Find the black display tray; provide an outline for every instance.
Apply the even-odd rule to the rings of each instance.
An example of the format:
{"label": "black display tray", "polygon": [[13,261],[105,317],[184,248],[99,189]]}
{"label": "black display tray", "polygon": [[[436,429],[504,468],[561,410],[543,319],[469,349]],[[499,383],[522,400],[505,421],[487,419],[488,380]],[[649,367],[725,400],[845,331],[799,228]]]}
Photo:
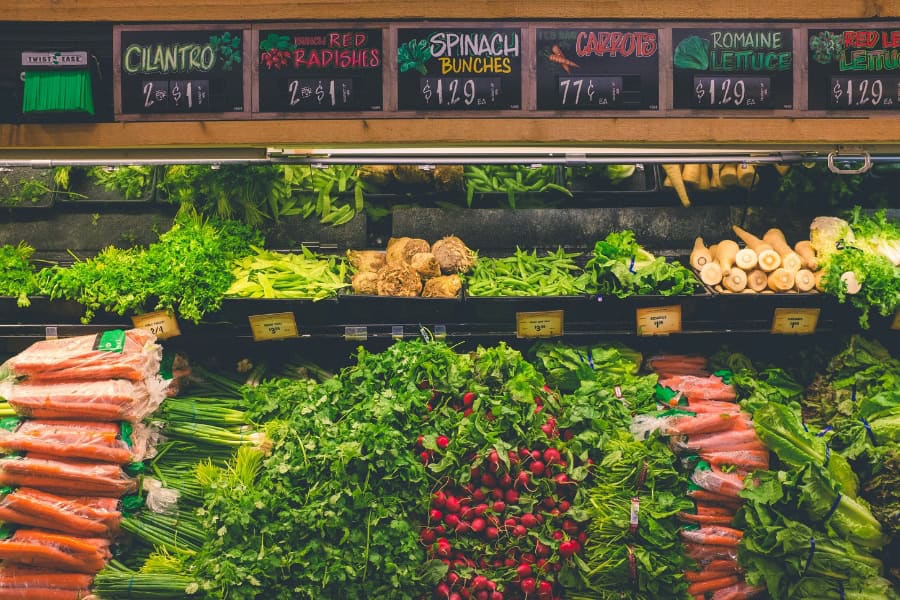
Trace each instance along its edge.
{"label": "black display tray", "polygon": [[206,323],[228,323],[240,326],[249,326],[248,317],[256,315],[290,312],[294,314],[298,329],[302,329],[305,324],[333,323],[341,317],[336,296],[316,301],[309,299],[284,299],[246,298],[225,298],[220,309],[203,317],[202,321]]}
{"label": "black display tray", "polygon": [[608,180],[597,176],[591,177],[580,176],[574,167],[565,167],[564,176],[565,185],[571,190],[576,198],[588,200],[598,196],[609,197],[644,195],[659,191],[660,185],[659,167],[655,164],[637,164],[634,174],[627,179],[614,183]]}
{"label": "black display tray", "polygon": [[348,325],[387,324],[439,323],[458,322],[463,315],[463,293],[454,298],[436,298],[380,296],[343,293],[338,296],[341,318],[339,323]]}
{"label": "black display tray", "polygon": [[108,189],[103,185],[94,181],[88,176],[86,171],[77,171],[70,175],[69,189],[65,191],[57,190],[56,199],[61,203],[67,204],[74,203],[97,204],[140,204],[154,201],[157,181],[158,168],[152,168],[149,179],[142,192],[141,196],[127,199],[118,191],[114,189]]}

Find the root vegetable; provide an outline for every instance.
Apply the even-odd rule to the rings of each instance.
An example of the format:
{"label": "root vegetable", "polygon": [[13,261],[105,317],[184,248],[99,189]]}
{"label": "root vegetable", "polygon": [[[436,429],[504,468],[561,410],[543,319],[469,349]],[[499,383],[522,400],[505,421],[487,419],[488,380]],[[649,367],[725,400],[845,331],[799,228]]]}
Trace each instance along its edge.
{"label": "root vegetable", "polygon": [[854,272],[848,271],[841,275],[840,280],[846,285],[846,293],[850,295],[858,294],[861,290],[862,285],[859,281]]}
{"label": "root vegetable", "polygon": [[431,247],[425,240],[405,237],[399,238],[391,238],[387,244],[386,261],[388,264],[395,263],[400,263],[409,264],[413,256],[418,253],[423,252],[427,253],[431,251]]}
{"label": "root vegetable", "polygon": [[448,236],[432,244],[431,251],[439,263],[441,270],[444,274],[465,273],[469,271],[474,264],[476,259],[474,252],[466,246],[464,242],[459,238],[454,236]]}
{"label": "root vegetable", "polygon": [[794,272],[788,270],[784,268],[778,268],[769,274],[768,279],[768,288],[777,292],[786,292],[792,290],[794,287],[795,279]]}
{"label": "root vegetable", "polygon": [[781,266],[781,257],[770,245],[734,224],[733,230],[738,237],[750,248],[754,250],[757,254],[759,267],[766,272],[771,272]]}
{"label": "root vegetable", "polygon": [[376,272],[366,271],[368,272],[360,272],[353,276],[351,281],[353,292],[356,294],[367,295],[375,295],[378,293],[377,288],[378,276]]}
{"label": "root vegetable", "polygon": [[748,288],[755,292],[761,292],[767,288],[768,284],[768,278],[766,273],[758,268],[748,273],[747,277],[748,281]]}
{"label": "root vegetable", "polygon": [[381,296],[394,296],[411,297],[418,296],[422,289],[422,284],[421,279],[417,271],[407,264],[399,262],[397,263],[389,263],[378,272],[377,277],[377,293]]}
{"label": "root vegetable", "polygon": [[699,187],[700,181],[700,164],[690,163],[692,164],[685,164],[682,171],[682,178],[685,184],[693,189]]}
{"label": "root vegetable", "polygon": [[380,188],[386,187],[393,182],[393,178],[394,167],[390,165],[366,165],[358,167],[357,176],[360,180]]}
{"label": "root vegetable", "polygon": [[702,237],[697,237],[695,241],[693,249],[690,256],[690,263],[693,268],[700,271],[705,264],[709,263],[712,259],[710,252],[705,246]]}
{"label": "root vegetable", "polygon": [[718,262],[721,268],[723,277],[727,277],[734,263],[736,255],[739,250],[738,244],[731,240],[724,240],[718,244],[716,254],[716,262]]}
{"label": "root vegetable", "polygon": [[664,170],[671,182],[681,202],[684,207],[689,207],[691,204],[679,166],[676,164],[663,164],[662,166]]}
{"label": "root vegetable", "polygon": [[763,241],[771,246],[781,257],[782,263],[782,267],[794,272],[799,271],[803,266],[803,262],[801,256],[795,252],[786,241],[784,234],[780,229],[772,228],[767,231],[763,237]]}
{"label": "root vegetable", "polygon": [[801,258],[803,263],[803,267],[813,271],[819,270],[818,259],[816,258],[816,254],[809,240],[804,240],[796,242],[794,249]]}
{"label": "root vegetable", "polygon": [[412,256],[410,262],[410,266],[414,269],[424,278],[429,278],[441,276],[441,270],[440,265],[434,255],[430,252],[419,252]]}
{"label": "root vegetable", "polygon": [[719,176],[721,184],[724,188],[735,187],[738,183],[738,177],[736,165],[733,163],[728,163],[723,165],[720,171]]}
{"label": "root vegetable", "polygon": [[721,268],[719,264],[713,261],[704,265],[700,271],[700,278],[703,283],[710,286],[715,286],[721,283],[723,277]]}
{"label": "root vegetable", "polygon": [[430,186],[434,180],[434,171],[430,170],[424,169],[417,165],[397,165],[393,167],[394,178],[401,184],[415,186]]}
{"label": "root vegetable", "polygon": [[700,171],[700,178],[698,186],[698,189],[702,191],[710,191],[710,177],[709,166],[706,164],[699,165]]}
{"label": "root vegetable", "polygon": [[462,284],[460,277],[456,274],[451,275],[435,277],[426,281],[422,296],[429,298],[453,298],[457,297],[460,291]]}
{"label": "root vegetable", "polygon": [[464,168],[460,165],[437,165],[434,170],[435,189],[440,192],[461,191],[464,189]]}
{"label": "root vegetable", "polygon": [[710,165],[710,190],[723,190],[724,186],[721,181],[720,176],[721,164],[715,163]]}
{"label": "root vegetable", "polygon": [[755,251],[749,248],[744,248],[739,250],[735,258],[735,264],[744,271],[750,271],[756,268],[758,263],[758,257]]}
{"label": "root vegetable", "polygon": [[776,171],[782,176],[784,176],[788,173],[790,169],[790,165],[780,164],[776,164],[775,167]]}
{"label": "root vegetable", "polygon": [[728,275],[723,277],[723,286],[731,292],[741,292],[746,289],[748,280],[747,275],[744,271],[736,267],[730,269]]}
{"label": "root vegetable", "polygon": [[362,251],[348,250],[347,254],[350,264],[358,273],[371,272],[376,272],[386,264],[386,256],[385,252],[379,251]]}
{"label": "root vegetable", "polygon": [[824,280],[823,282],[825,271],[823,270],[819,270],[814,273],[815,279],[815,286],[816,290],[820,292],[824,292]]}
{"label": "root vegetable", "polygon": [[736,169],[738,184],[741,187],[748,189],[753,185],[756,179],[756,169],[753,165],[742,163],[737,165]]}
{"label": "root vegetable", "polygon": [[815,286],[815,276],[812,271],[805,269],[799,269],[795,275],[795,285],[798,291],[803,292],[810,292]]}

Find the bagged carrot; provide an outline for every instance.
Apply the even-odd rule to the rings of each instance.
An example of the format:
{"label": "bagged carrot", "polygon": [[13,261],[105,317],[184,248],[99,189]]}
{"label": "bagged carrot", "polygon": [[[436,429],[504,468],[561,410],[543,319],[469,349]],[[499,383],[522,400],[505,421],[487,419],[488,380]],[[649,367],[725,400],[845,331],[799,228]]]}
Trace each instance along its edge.
{"label": "bagged carrot", "polygon": [[165,397],[166,384],[158,375],[152,375],[140,381],[130,381],[122,379],[89,381],[37,382],[27,381],[13,385],[8,383],[0,387],[0,395],[7,400],[20,416],[39,419],[56,419],[102,421],[141,420],[156,409]]}
{"label": "bagged carrot", "polygon": [[110,536],[118,533],[121,516],[118,499],[94,497],[69,497],[56,495],[31,488],[22,487],[8,492],[0,500],[0,521],[14,524],[47,529],[78,535]]}
{"label": "bagged carrot", "polygon": [[13,425],[10,421],[0,422],[0,450],[8,452],[32,452],[51,456],[92,460],[125,465],[129,463],[142,460],[147,450],[146,443],[136,448],[132,444],[133,431],[137,431],[139,439],[145,440],[149,437],[142,432],[147,428],[142,424],[68,421],[58,420],[28,420],[19,422],[11,432],[3,428],[4,424]]}
{"label": "bagged carrot", "polygon": [[0,485],[32,487],[48,492],[74,496],[85,494],[95,496],[112,497],[117,498],[136,490],[136,481],[130,477],[117,465],[67,460],[31,454],[21,457],[0,459]]}
{"label": "bagged carrot", "polygon": [[0,559],[7,563],[45,568],[68,572],[94,574],[104,567],[110,556],[109,547],[109,540],[97,538],[84,538],[63,534],[57,534],[28,529],[19,529],[9,538],[0,541]]}

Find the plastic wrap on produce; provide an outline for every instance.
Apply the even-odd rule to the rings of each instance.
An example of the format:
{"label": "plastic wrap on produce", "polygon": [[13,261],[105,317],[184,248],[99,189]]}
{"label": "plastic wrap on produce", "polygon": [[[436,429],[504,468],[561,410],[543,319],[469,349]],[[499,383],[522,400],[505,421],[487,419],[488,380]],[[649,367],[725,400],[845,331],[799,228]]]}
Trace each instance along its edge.
{"label": "plastic wrap on produce", "polygon": [[127,379],[135,382],[157,374],[162,356],[162,350],[153,334],[143,329],[131,329],[126,331],[114,330],[90,335],[37,342],[5,363],[5,368],[14,375],[37,381]]}
{"label": "plastic wrap on produce", "polygon": [[80,600],[87,597],[90,593],[89,589],[93,580],[93,576],[86,574],[62,572],[55,569],[47,569],[10,564],[0,567],[0,598],[12,600],[32,600],[38,598],[45,600]]}
{"label": "plastic wrap on produce", "polygon": [[148,428],[140,424],[101,422],[88,422],[53,420],[27,420],[21,422],[10,431],[0,426],[0,449],[9,452],[31,452],[51,456],[101,461],[123,465],[142,460],[147,453],[149,438]]}
{"label": "plastic wrap on produce", "polygon": [[109,548],[110,542],[108,538],[81,537],[44,531],[35,529],[19,529],[9,538],[0,541],[0,559],[7,563],[30,566],[74,573],[84,573],[92,575],[103,568],[111,556]]}
{"label": "plastic wrap on produce", "polygon": [[112,536],[118,532],[122,516],[119,507],[119,500],[115,498],[63,496],[25,487],[8,490],[0,499],[0,521],[21,526],[36,527],[77,535],[102,536]]}
{"label": "plastic wrap on produce", "polygon": [[0,396],[6,399],[19,416],[38,419],[68,419],[92,421],[138,421],[155,411],[166,396],[167,384],[159,375],[152,375],[143,380],[133,381],[121,379],[89,381],[45,382],[33,382],[29,380],[19,383],[6,382],[0,385]]}
{"label": "plastic wrap on produce", "polygon": [[61,459],[29,454],[23,457],[5,458],[0,460],[0,484],[10,486],[26,486],[64,495],[87,495],[117,498],[137,490],[137,481],[126,474],[119,465],[87,462]]}

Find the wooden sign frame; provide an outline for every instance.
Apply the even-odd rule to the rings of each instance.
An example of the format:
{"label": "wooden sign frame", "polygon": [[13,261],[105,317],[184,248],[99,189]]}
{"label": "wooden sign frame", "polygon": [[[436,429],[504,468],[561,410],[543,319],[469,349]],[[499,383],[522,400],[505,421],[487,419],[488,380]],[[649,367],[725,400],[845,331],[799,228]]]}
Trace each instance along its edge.
{"label": "wooden sign frame", "polygon": [[[251,90],[255,87],[249,63],[248,47],[251,42],[251,25],[247,23],[200,23],[191,25],[185,24],[162,24],[130,25],[117,25],[113,27],[113,73],[114,117],[117,122],[136,121],[191,121],[242,120],[250,119],[252,113]],[[159,31],[216,31],[224,29],[237,30],[242,31],[242,58],[241,69],[243,80],[243,111],[220,113],[164,113],[144,114],[122,113],[123,106],[122,89],[122,60],[121,33],[126,32]]]}

